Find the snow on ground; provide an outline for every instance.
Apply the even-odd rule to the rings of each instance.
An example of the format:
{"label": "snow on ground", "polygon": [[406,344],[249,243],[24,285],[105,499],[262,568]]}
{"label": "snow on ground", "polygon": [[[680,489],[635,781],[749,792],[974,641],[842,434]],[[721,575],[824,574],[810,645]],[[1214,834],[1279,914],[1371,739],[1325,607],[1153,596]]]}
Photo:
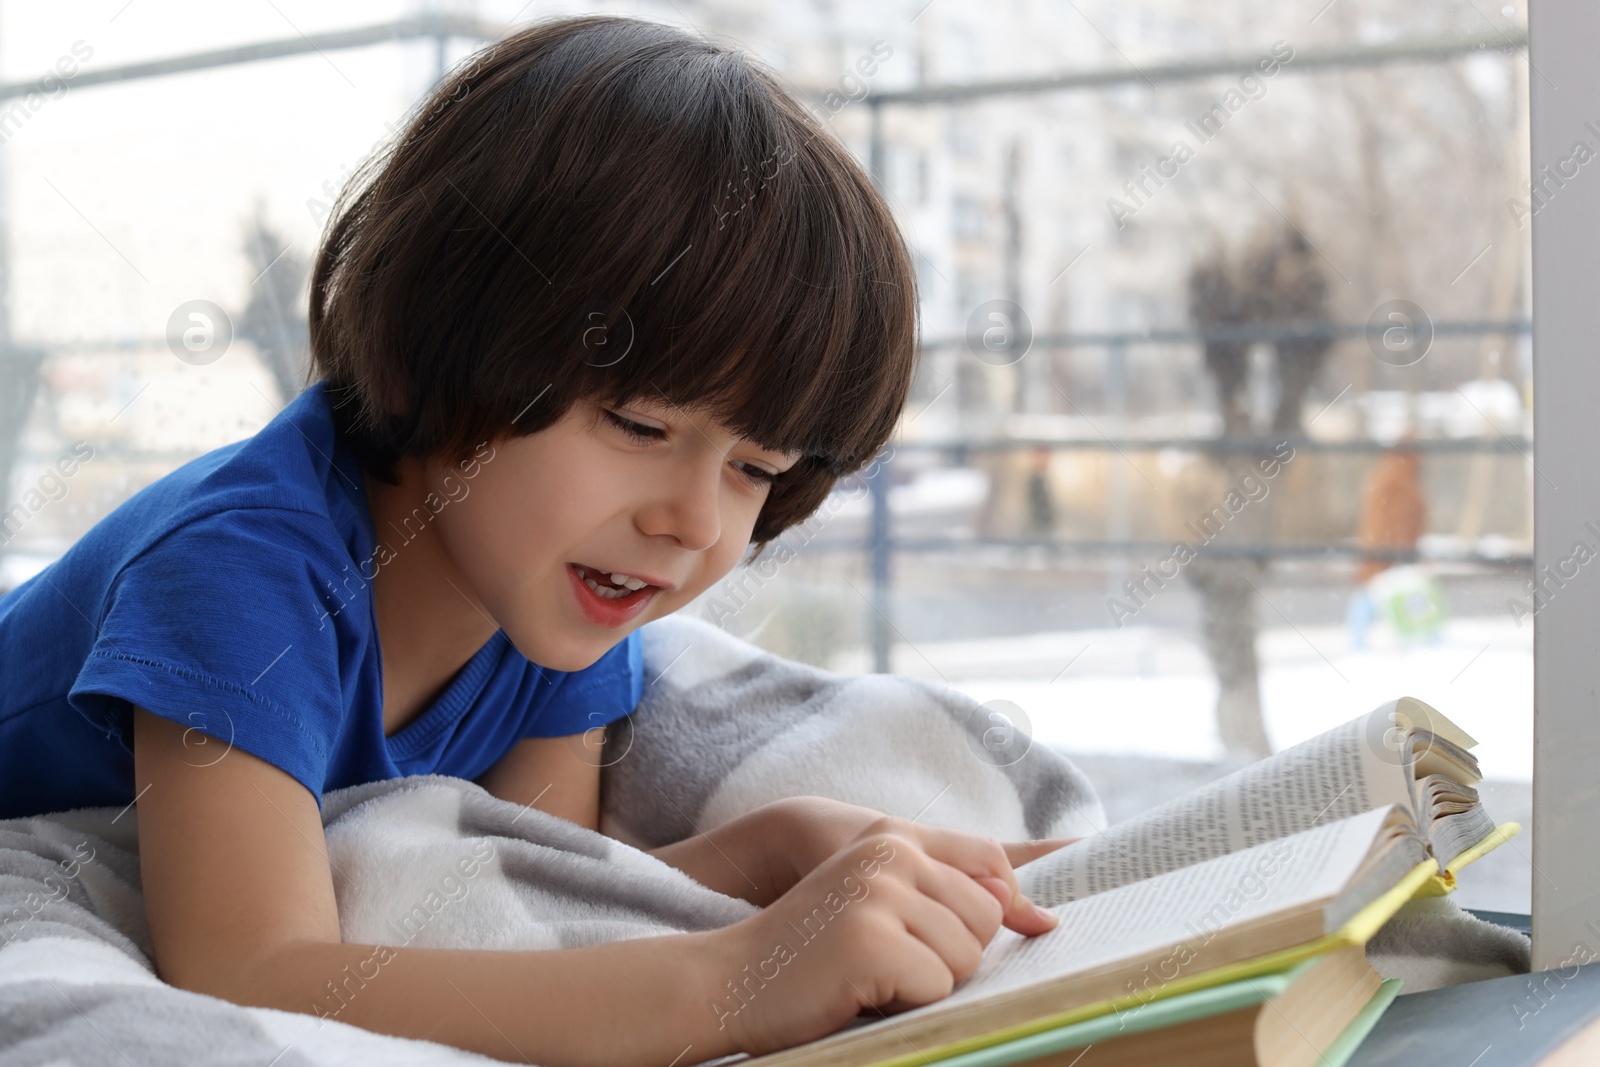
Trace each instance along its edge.
{"label": "snow on ground", "polygon": [[[1120,630],[1054,632],[973,641],[925,642],[894,647],[893,670],[944,682],[982,701],[1007,700],[1021,709],[1003,708],[1030,735],[1070,754],[1097,786],[1111,821],[1118,821],[1199,786],[1238,765],[1225,763],[1213,720],[1216,686],[1208,661],[1194,641],[1179,631],[1130,626]],[[1340,625],[1265,628],[1258,638],[1265,723],[1274,750],[1288,747],[1403,694],[1418,697],[1444,713],[1480,742],[1473,750],[1486,777],[1479,790],[1492,818],[1521,822],[1524,832],[1474,865],[1453,898],[1462,906],[1527,913],[1531,910],[1532,628],[1505,617],[1450,619],[1435,642],[1402,645],[1388,628],[1376,627],[1368,650],[1355,651]],[[835,658],[833,669],[859,672],[871,667],[860,650]]]}
{"label": "snow on ground", "polygon": [[[1223,756],[1214,721],[1216,682],[1202,651],[1188,638],[1172,631],[1130,626],[1121,630],[1061,632],[960,642],[923,642],[895,647],[894,671],[941,680],[981,701],[1006,700],[1020,708],[1025,732],[1064,751],[1212,762]],[[1449,619],[1435,641],[1403,644],[1383,627],[1375,627],[1369,649],[1354,651],[1342,625],[1266,628],[1258,638],[1264,722],[1274,750],[1293,745],[1401,695],[1420,698],[1445,714],[1480,742],[1474,750],[1486,779],[1530,782],[1532,774],[1532,628],[1503,617]],[[865,669],[858,655],[839,657],[833,668],[846,671]]]}

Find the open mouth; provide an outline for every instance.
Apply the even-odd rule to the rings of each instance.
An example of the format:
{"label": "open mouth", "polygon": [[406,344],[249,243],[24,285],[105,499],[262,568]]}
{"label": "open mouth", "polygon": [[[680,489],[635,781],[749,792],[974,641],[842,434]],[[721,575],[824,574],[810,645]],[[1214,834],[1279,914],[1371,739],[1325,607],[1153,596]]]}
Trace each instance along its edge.
{"label": "open mouth", "polygon": [[577,606],[584,617],[592,624],[611,629],[620,628],[639,616],[663,588],[636,576],[613,572],[606,572],[589,566],[568,562],[567,571]]}
{"label": "open mouth", "polygon": [[658,587],[650,584],[639,578],[621,573],[606,573],[578,564],[569,564],[586,587],[599,597],[610,600],[620,600],[644,591],[654,592]]}

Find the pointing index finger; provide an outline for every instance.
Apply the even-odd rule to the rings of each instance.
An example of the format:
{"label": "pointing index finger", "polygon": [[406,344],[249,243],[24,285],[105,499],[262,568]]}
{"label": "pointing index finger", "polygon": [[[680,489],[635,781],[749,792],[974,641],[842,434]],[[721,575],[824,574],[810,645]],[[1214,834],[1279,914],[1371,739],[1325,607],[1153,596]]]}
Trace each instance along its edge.
{"label": "pointing index finger", "polygon": [[1023,862],[1075,840],[1065,838],[1004,844],[995,839],[944,828],[915,826],[915,832],[926,853],[931,857],[965,872],[993,892],[1004,908],[1002,924],[1020,934],[1031,936],[1050,931],[1058,924],[1060,918],[1054,913],[1039,907],[1021,892],[1013,868],[1019,859]]}

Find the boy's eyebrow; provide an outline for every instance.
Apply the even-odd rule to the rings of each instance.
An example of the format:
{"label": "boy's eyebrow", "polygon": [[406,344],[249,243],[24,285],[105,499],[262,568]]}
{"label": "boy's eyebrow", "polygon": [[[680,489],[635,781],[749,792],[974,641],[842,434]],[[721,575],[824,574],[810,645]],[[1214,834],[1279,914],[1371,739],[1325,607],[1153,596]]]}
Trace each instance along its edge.
{"label": "boy's eyebrow", "polygon": [[[722,424],[738,441],[753,444],[760,450],[787,458],[792,457],[795,464],[804,458],[806,453],[803,449],[784,450],[756,440],[735,430],[702,406],[695,412]],[[647,394],[642,394],[620,402],[620,407],[641,402],[674,413],[687,414],[696,410],[694,406],[682,404],[669,398],[656,386],[657,396],[653,397]]]}

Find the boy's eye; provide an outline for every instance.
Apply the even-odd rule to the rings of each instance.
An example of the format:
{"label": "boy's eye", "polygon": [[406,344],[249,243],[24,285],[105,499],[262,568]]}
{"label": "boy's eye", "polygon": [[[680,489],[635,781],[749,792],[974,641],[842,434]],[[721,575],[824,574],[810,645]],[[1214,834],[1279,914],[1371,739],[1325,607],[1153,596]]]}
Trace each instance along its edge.
{"label": "boy's eye", "polygon": [[[664,428],[643,424],[627,418],[609,409],[600,409],[608,422],[637,443],[649,443],[665,439],[668,435]],[[736,461],[733,466],[751,485],[760,486],[772,483],[778,474],[750,462]]]}
{"label": "boy's eye", "polygon": [[663,439],[667,435],[662,428],[645,425],[626,418],[608,409],[604,409],[604,415],[613,425],[633,439],[641,443]]}
{"label": "boy's eye", "polygon": [[759,485],[772,483],[777,476],[774,472],[749,463],[742,462],[734,464],[744,477],[753,483]]}

